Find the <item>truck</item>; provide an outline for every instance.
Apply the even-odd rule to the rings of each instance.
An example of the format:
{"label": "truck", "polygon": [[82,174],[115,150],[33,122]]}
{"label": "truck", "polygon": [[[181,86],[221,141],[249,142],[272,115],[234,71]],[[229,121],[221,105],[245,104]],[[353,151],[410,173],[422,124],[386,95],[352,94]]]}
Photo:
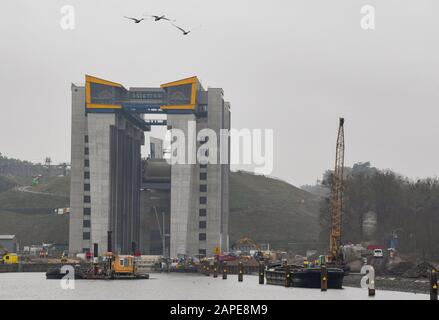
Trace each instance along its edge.
{"label": "truck", "polygon": [[2,263],[7,264],[17,264],[18,262],[18,255],[14,253],[7,253],[2,256]]}

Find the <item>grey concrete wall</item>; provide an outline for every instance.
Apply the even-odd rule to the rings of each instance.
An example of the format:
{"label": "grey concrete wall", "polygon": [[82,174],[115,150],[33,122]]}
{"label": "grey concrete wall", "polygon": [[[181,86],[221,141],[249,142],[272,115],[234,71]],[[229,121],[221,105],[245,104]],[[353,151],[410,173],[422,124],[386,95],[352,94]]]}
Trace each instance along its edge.
{"label": "grey concrete wall", "polygon": [[[222,176],[220,161],[220,154],[217,148],[217,164],[208,164],[207,177],[208,186],[207,199],[207,238],[206,243],[207,255],[212,255],[215,247],[222,247],[221,242],[222,236],[221,232],[222,226]],[[215,130],[217,134],[217,146],[219,146],[220,140],[219,130],[223,127],[223,93],[222,89],[216,88],[208,88],[208,128]]]}
{"label": "grey concrete wall", "polygon": [[[171,257],[177,257],[178,254],[192,255],[196,249],[187,242],[193,243],[194,233],[194,219],[196,219],[196,208],[194,202],[194,191],[196,187],[195,181],[196,165],[190,164],[174,164],[171,168],[171,204],[170,253]],[[167,120],[172,129],[179,129],[183,131],[186,137],[185,142],[187,147],[188,125],[188,121],[195,121],[195,116],[192,114],[169,114]],[[178,156],[171,153],[171,157]],[[186,158],[187,160],[187,148],[186,149]],[[189,143],[195,143],[195,139],[193,141]]]}
{"label": "grey concrete wall", "polygon": [[[85,113],[85,88],[72,85],[72,116],[71,187],[70,196],[71,206],[69,234],[69,252],[73,254],[87,250],[93,250],[93,244],[97,242],[100,254],[107,251],[107,239],[109,230],[113,231],[113,250],[123,253],[130,253],[133,241],[139,249],[140,235],[140,197],[141,175],[141,159],[140,148],[144,141],[143,131],[125,118],[121,113]],[[83,201],[86,196],[90,197],[90,204]],[[85,183],[91,187],[89,191],[84,190]],[[90,234],[90,239],[84,239],[84,233]],[[90,214],[84,215],[84,209],[90,210]],[[89,180],[84,177],[85,173],[89,174]],[[84,139],[88,134],[88,144]],[[85,155],[85,147],[90,151]],[[83,221],[90,222],[88,227]],[[84,165],[87,160],[88,166]]]}
{"label": "grey concrete wall", "polygon": [[72,98],[71,136],[71,170],[70,193],[70,212],[69,235],[69,252],[72,254],[82,252],[84,248],[90,248],[90,241],[83,241],[83,214],[84,206],[83,202],[84,192],[84,154],[85,142],[84,138],[87,133],[87,129],[85,113],[85,88],[76,86],[72,84],[71,88]]}
{"label": "grey concrete wall", "polygon": [[90,188],[91,206],[91,244],[97,243],[100,254],[107,251],[107,231],[109,230],[110,196],[110,126],[116,125],[116,114],[110,113],[90,113],[87,115],[88,121],[88,128],[90,159],[90,176],[91,184]]}
{"label": "grey concrete wall", "polygon": [[[230,137],[228,140],[227,146],[223,146],[227,149],[227,157],[228,159],[227,164],[221,164],[222,180],[222,218],[222,228],[221,232],[222,234],[221,249],[224,251],[230,251],[228,240],[229,234],[229,196],[230,198],[229,189],[230,165]],[[223,128],[230,130],[231,126],[231,120],[230,103],[226,102],[224,104],[224,115]]]}

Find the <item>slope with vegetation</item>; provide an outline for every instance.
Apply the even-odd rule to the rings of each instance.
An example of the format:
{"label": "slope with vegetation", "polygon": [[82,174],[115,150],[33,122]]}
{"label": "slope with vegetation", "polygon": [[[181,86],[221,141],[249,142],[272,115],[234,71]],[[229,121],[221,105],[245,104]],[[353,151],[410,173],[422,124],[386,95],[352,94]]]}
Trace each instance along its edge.
{"label": "slope with vegetation", "polygon": [[[65,193],[68,188],[68,177],[43,179],[41,186],[26,189],[43,192],[52,191],[45,194],[19,191],[21,187],[28,186],[32,179],[31,177],[9,176],[0,176],[0,234],[15,234],[20,241],[20,245],[26,245],[44,242],[51,242],[66,243],[68,240],[68,215],[57,215],[53,213],[53,208],[65,207],[69,205],[69,199]],[[41,215],[40,212],[47,212]]]}
{"label": "slope with vegetation", "polygon": [[[232,172],[230,176],[230,206],[229,231],[231,244],[242,237],[249,237],[260,243],[269,243],[275,247],[281,248],[309,246],[316,242],[319,233],[318,212],[318,197],[282,181],[252,174],[245,172]],[[16,187],[0,193],[0,233],[16,234],[23,244],[53,241],[68,242],[68,216],[24,214],[10,211],[19,208],[34,207],[32,208],[63,207],[69,204],[69,177],[56,177],[54,178],[43,178],[39,185],[26,189],[37,193],[19,192]],[[21,184],[15,182],[15,187]]]}
{"label": "slope with vegetation", "polygon": [[249,237],[260,243],[270,243],[273,247],[282,248],[302,248],[315,246],[320,230],[318,220],[318,197],[282,181],[267,177],[240,171],[230,173],[230,215],[229,230],[231,243],[242,237]]}

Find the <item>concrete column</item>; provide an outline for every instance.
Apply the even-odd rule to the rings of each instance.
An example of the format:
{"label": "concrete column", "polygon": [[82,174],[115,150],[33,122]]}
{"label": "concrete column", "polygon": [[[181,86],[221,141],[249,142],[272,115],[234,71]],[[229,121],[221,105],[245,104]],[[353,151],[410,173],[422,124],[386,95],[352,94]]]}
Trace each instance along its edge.
{"label": "concrete column", "polygon": [[[196,181],[195,177],[196,171],[196,165],[192,164],[175,164],[171,166],[171,198],[170,253],[171,257],[176,257],[180,254],[192,255],[197,248],[190,248],[188,243],[190,237],[194,237],[198,235],[198,227],[194,224],[196,213],[194,191],[196,187]],[[188,122],[196,120],[194,114],[168,114],[167,122],[174,129],[179,129],[183,131],[185,136],[185,150],[178,150],[178,152],[186,152],[186,163],[189,159],[187,146],[190,144],[195,145],[196,136],[192,137],[193,140],[189,141]],[[178,157],[178,154],[172,154],[171,157]]]}

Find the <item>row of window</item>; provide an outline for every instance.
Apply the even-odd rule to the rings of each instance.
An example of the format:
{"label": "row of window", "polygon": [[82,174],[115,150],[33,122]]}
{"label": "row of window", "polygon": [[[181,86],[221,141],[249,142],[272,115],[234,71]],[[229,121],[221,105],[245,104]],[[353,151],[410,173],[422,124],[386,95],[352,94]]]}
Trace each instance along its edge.
{"label": "row of window", "polygon": [[[91,226],[91,221],[88,219],[84,220],[83,221],[83,228],[90,228]],[[83,214],[86,215],[90,216],[91,214],[91,208],[83,208]],[[90,232],[83,232],[83,240],[90,240]],[[90,196],[84,196],[84,203],[90,203],[91,200]],[[90,191],[90,184],[84,184],[84,191]],[[88,172],[84,172],[84,179],[90,179],[90,173]],[[84,151],[84,155],[89,155],[89,148],[85,146]],[[84,167],[89,167],[89,160],[85,158],[84,163]],[[87,143],[89,142],[89,138],[87,134],[84,137],[84,142]],[[83,248],[83,252],[88,252],[90,248]]]}
{"label": "row of window", "polygon": [[[199,229],[201,230],[205,230],[207,226],[207,221],[199,221]],[[199,211],[199,215],[200,217],[204,217],[208,214],[205,208],[200,208]],[[200,184],[199,187],[199,191],[202,192],[207,192],[207,185],[205,184]],[[207,197],[205,196],[200,196],[199,199],[199,203],[202,204],[207,204]],[[204,232],[200,232],[199,235],[199,241],[205,241],[206,239],[206,233]],[[207,180],[207,173],[205,172],[200,172],[200,180],[203,181]],[[206,256],[206,250],[204,249],[199,249],[199,254],[202,256]],[[208,141],[208,137],[205,137],[201,142],[202,144]],[[200,168],[207,168],[207,164],[200,164]],[[208,150],[206,150],[204,155],[208,156]]]}

